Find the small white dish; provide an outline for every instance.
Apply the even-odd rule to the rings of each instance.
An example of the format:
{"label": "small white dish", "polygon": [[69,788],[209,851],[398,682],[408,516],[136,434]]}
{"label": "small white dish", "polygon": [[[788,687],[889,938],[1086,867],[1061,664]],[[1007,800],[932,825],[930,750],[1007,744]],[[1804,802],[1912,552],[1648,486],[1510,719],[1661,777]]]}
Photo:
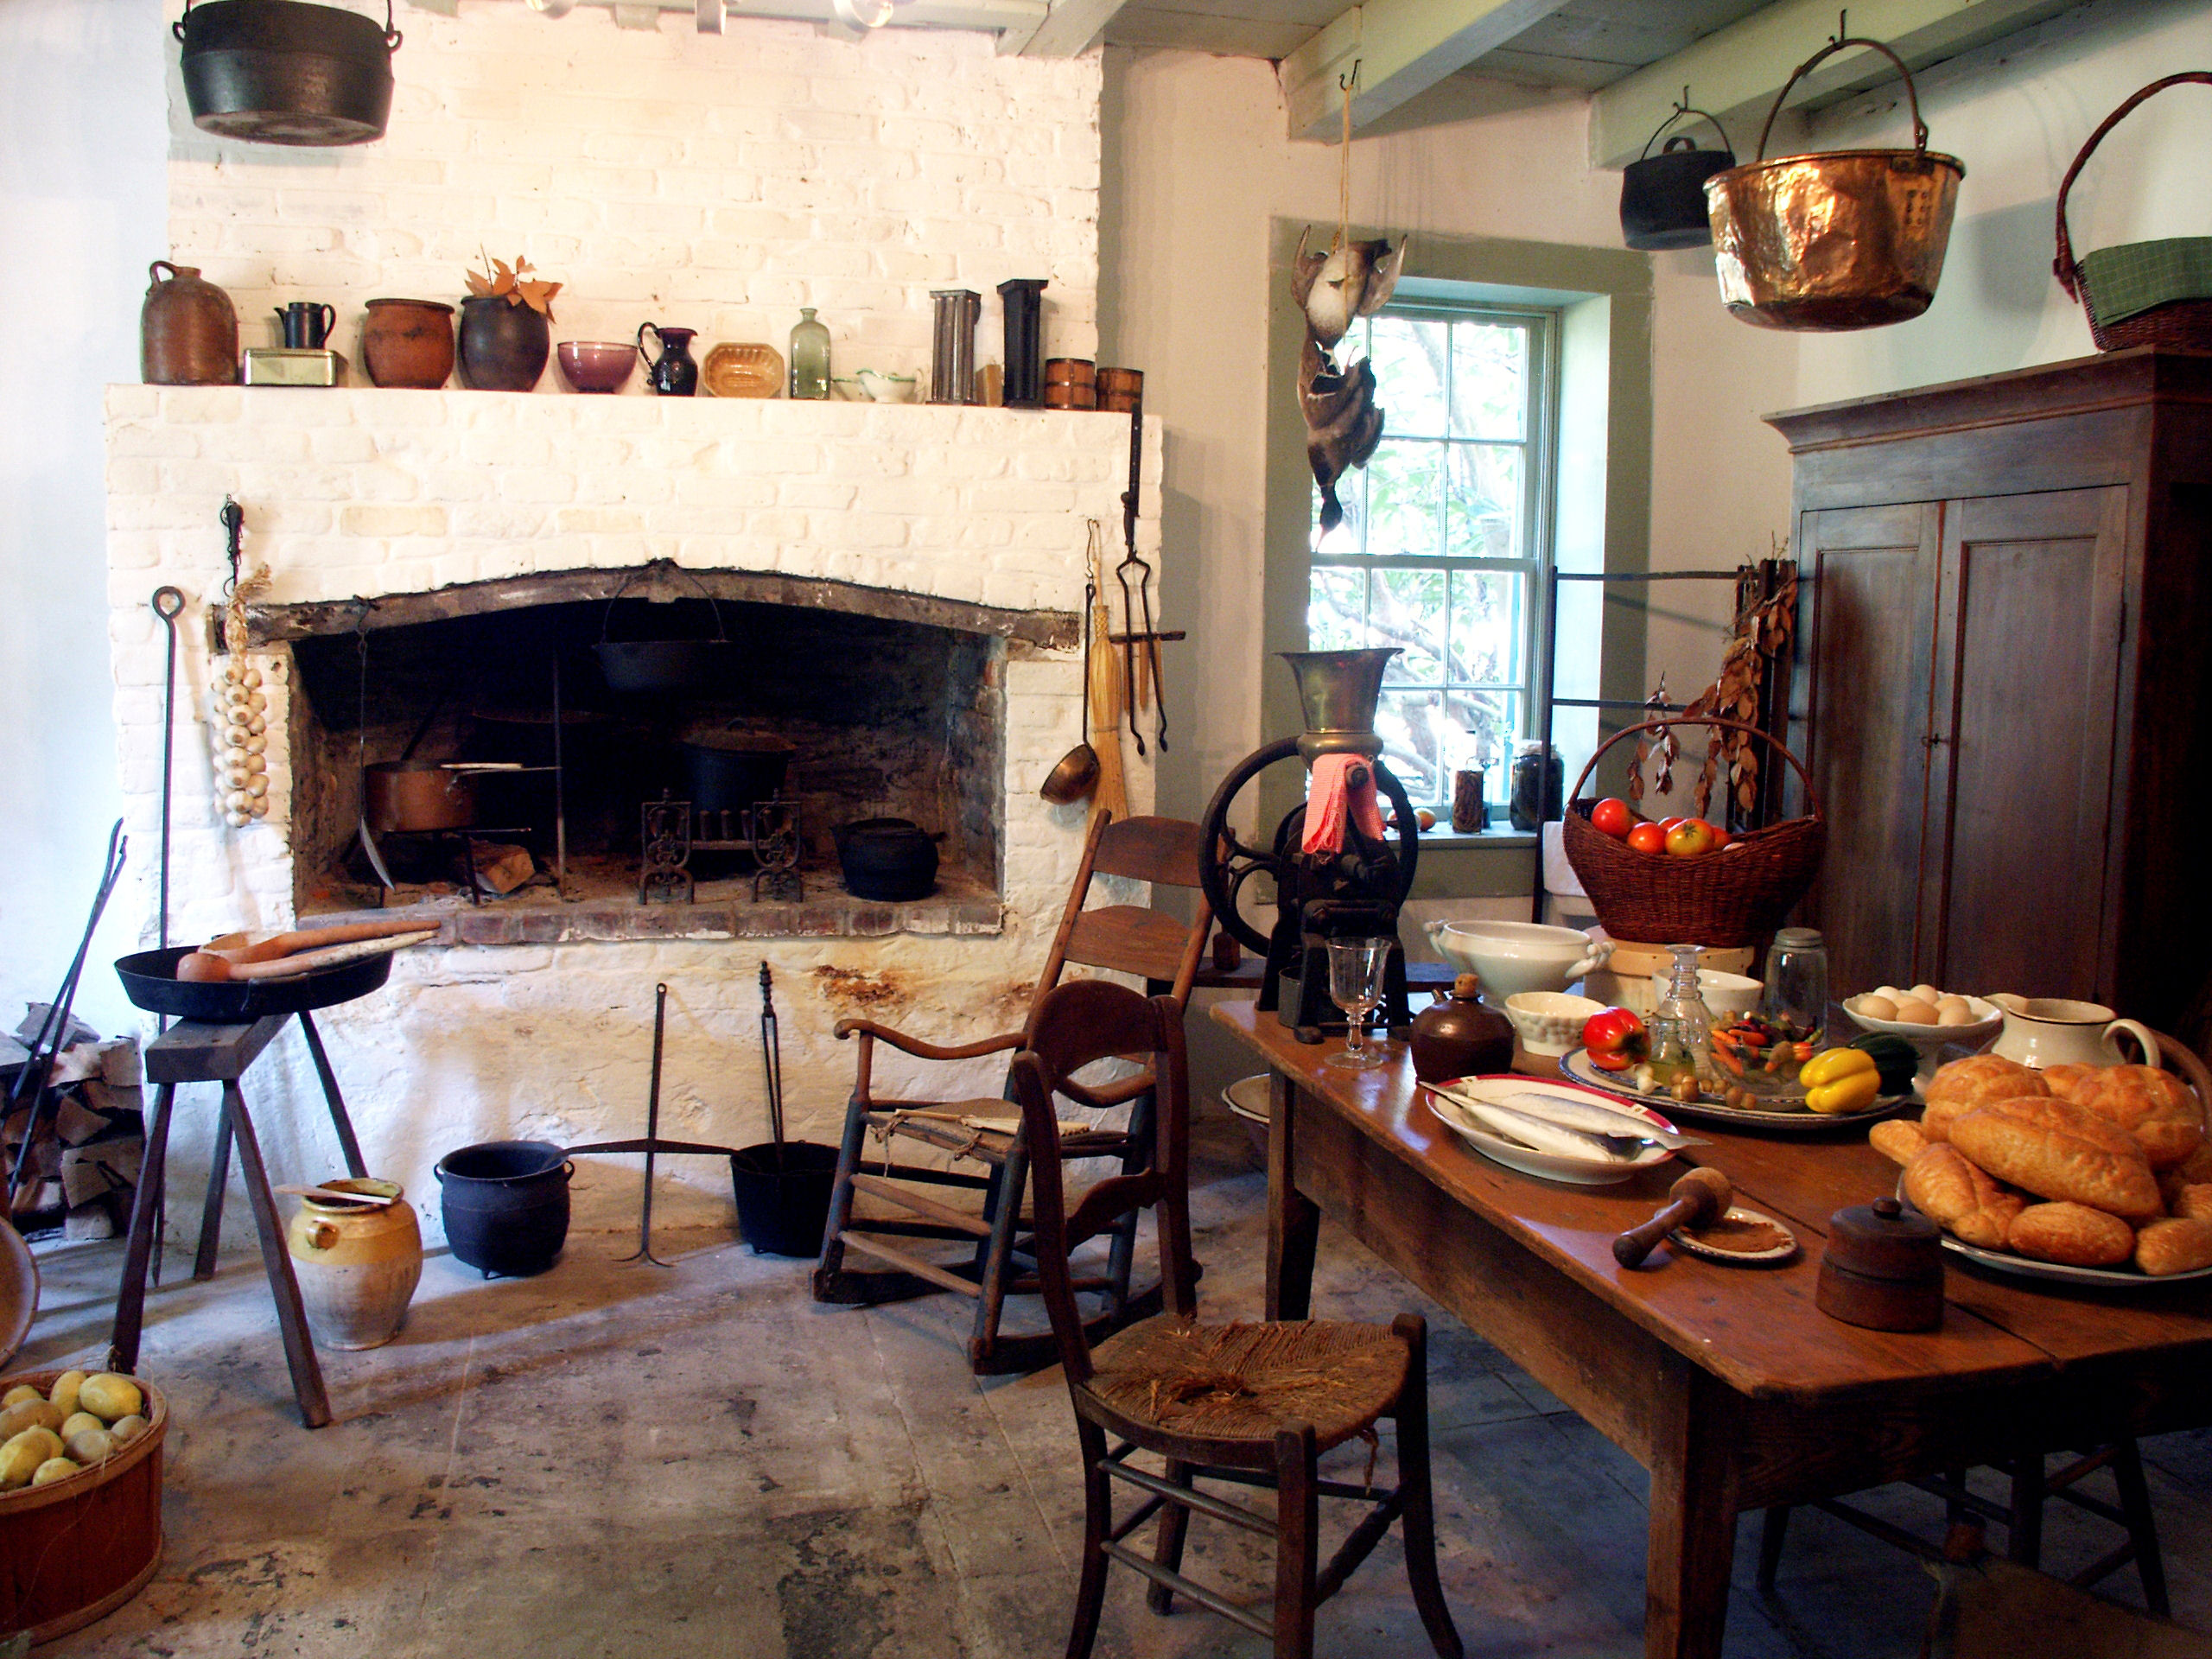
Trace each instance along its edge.
{"label": "small white dish", "polygon": [[1590,1017],[1603,1011],[1605,1006],[1592,999],[1559,992],[1521,992],[1505,999],[1504,1010],[1518,1035],[1524,1051],[1532,1055],[1552,1057],[1561,1056],[1581,1046],[1581,1031]]}
{"label": "small white dish", "polygon": [[868,397],[875,402],[900,404],[912,402],[918,383],[917,376],[898,375],[867,368],[857,370],[855,377]]}
{"label": "small white dish", "polygon": [[[1577,1185],[1618,1185],[1675,1155],[1667,1148],[1652,1142],[1633,1160],[1619,1162],[1600,1161],[1542,1152],[1517,1144],[1490,1131],[1436,1089],[1424,1086],[1421,1094],[1439,1120],[1487,1159],[1522,1173]],[[1459,1093],[1484,1098],[1533,1093],[1587,1100],[1592,1092],[1574,1085],[1516,1076],[1449,1079],[1445,1085]],[[1605,1099],[1605,1104],[1623,1108],[1670,1132],[1676,1127],[1654,1110],[1635,1103]]]}
{"label": "small white dish", "polygon": [[1724,1211],[1720,1221],[1749,1224],[1764,1224],[1780,1230],[1786,1243],[1761,1250],[1731,1250],[1703,1241],[1689,1230],[1678,1227],[1669,1233],[1667,1241],[1672,1248],[1713,1262],[1731,1266],[1778,1266],[1796,1257],[1800,1245],[1792,1230],[1774,1217],[1745,1207],[1732,1205]]}
{"label": "small white dish", "polygon": [[1898,1036],[1913,1044],[1920,1058],[1914,1081],[1915,1093],[1923,1094],[1940,1063],[1941,1050],[1956,1043],[1970,1052],[1981,1052],[1998,1038],[2005,1025],[2005,1010],[1986,999],[1969,996],[1965,999],[1974,1018],[1969,1024],[1936,1026],[1878,1019],[1858,1013],[1854,1005],[1862,1001],[1864,995],[1846,1000],[1841,1006],[1853,1022],[1866,1032]]}

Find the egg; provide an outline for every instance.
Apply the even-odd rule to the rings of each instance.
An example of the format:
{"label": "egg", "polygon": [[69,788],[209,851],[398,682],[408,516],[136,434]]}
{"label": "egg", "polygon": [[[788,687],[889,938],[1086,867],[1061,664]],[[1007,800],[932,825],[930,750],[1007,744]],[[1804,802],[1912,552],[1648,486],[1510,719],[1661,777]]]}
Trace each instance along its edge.
{"label": "egg", "polygon": [[1924,982],[1913,987],[1909,995],[1913,998],[1926,1003],[1932,1007],[1939,1002],[1944,994],[1936,988]]}
{"label": "egg", "polygon": [[1977,1017],[1970,1006],[1965,1003],[1963,999],[1946,998],[1943,1003],[1938,1005],[1938,1025],[1945,1027],[1964,1027],[1977,1024]]}
{"label": "egg", "polygon": [[1893,985],[1885,984],[1878,988],[1873,995],[1887,1000],[1893,1005],[1906,997],[1907,993]]}
{"label": "egg", "polygon": [[1880,1020],[1891,1021],[1897,1018],[1897,1004],[1894,998],[1878,992],[1866,994],[1857,999],[1854,1012],[1866,1017]]}
{"label": "egg", "polygon": [[1894,1018],[1897,1022],[1918,1025],[1935,1025],[1938,1019],[1937,1011],[1932,1004],[1920,998],[1909,995],[1896,1004]]}

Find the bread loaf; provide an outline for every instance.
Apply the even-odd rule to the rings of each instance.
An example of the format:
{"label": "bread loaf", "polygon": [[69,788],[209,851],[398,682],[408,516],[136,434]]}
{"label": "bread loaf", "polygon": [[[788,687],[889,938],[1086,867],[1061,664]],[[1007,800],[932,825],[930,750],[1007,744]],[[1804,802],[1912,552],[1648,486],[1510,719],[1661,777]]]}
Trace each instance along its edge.
{"label": "bread loaf", "polygon": [[1920,1151],[1904,1168],[1904,1195],[1924,1214],[1965,1243],[1989,1249],[2005,1249],[2010,1225],[2025,1204],[2018,1195],[2005,1192],[1987,1173],[1974,1165],[1951,1145],[1934,1142]]}
{"label": "bread loaf", "polygon": [[2002,1180],[2047,1199],[2081,1203],[2131,1221],[2162,1216],[2165,1207],[2157,1182],[2138,1142],[2128,1133],[2100,1116],[2056,1098],[2033,1096],[1988,1102],[1959,1116],[1949,1125],[1949,1141],[1966,1158]]}
{"label": "bread loaf", "polygon": [[2105,1211],[2075,1203],[2061,1201],[2027,1205],[2013,1218],[2008,1229],[2007,1244],[2014,1252],[2039,1260],[2082,1267],[2112,1267],[2127,1262],[2137,1248],[2136,1235],[2125,1221]]}
{"label": "bread loaf", "polygon": [[1977,1055],[1950,1062],[1939,1068],[1923,1092],[1926,1106],[1921,1122],[1922,1132],[1931,1141],[1948,1140],[1948,1124],[1962,1113],[1993,1100],[2049,1094],[2044,1080],[2033,1069],[1993,1055]]}
{"label": "bread loaf", "polygon": [[1877,1150],[1901,1166],[1910,1164],[1916,1154],[1931,1143],[1917,1124],[1909,1121],[1892,1119],[1874,1125],[1869,1133],[1869,1143]]}
{"label": "bread loaf", "polygon": [[2162,1276],[2212,1267],[2212,1220],[2192,1218],[2168,1218],[2152,1221],[2136,1236],[2134,1252],[2135,1262],[2145,1274]]}
{"label": "bread loaf", "polygon": [[2178,1167],[2205,1144],[2204,1113],[2195,1094],[2181,1078],[2153,1066],[2126,1065],[2106,1067],[2069,1065],[2050,1068],[2044,1079],[2054,1095],[2105,1117],[2136,1136],[2154,1171]]}
{"label": "bread loaf", "polygon": [[2170,1191],[2167,1206],[2170,1217],[2212,1221],[2212,1183],[2184,1183]]}

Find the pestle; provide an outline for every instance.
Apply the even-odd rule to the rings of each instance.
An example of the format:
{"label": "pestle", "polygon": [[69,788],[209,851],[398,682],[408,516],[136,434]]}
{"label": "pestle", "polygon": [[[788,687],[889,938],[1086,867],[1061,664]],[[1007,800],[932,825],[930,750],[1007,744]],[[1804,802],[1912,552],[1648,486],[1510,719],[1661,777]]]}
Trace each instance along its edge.
{"label": "pestle", "polygon": [[1697,1227],[1715,1219],[1725,1211],[1733,1193],[1729,1179],[1718,1170],[1694,1166],[1675,1181],[1670,1190],[1669,1201],[1649,1220],[1616,1237],[1611,1251],[1621,1266],[1632,1268],[1640,1265],[1663,1238],[1677,1227]]}

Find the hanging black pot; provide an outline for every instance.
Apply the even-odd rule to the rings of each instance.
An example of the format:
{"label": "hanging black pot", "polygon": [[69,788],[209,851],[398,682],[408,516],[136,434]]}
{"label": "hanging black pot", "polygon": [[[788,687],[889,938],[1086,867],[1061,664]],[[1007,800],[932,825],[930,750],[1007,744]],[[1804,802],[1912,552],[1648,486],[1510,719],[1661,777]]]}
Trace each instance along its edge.
{"label": "hanging black pot", "polygon": [[187,10],[172,31],[182,44],[181,76],[195,126],[222,137],[284,146],[338,147],[372,142],[385,133],[394,90],[391,56],[404,39],[393,26],[390,0],[385,28],[358,14],[302,0],[215,0],[195,6],[187,0]]}
{"label": "hanging black pot", "polygon": [[[1713,239],[1704,188],[1707,180],[1737,165],[1725,132],[1713,117],[1687,106],[1686,98],[1647,142],[1643,155],[1624,168],[1620,214],[1625,245],[1638,251],[1668,251],[1709,245]],[[1720,149],[1699,150],[1691,137],[1679,134],[1669,139],[1659,155],[1650,155],[1650,144],[1683,114],[1700,115],[1721,137]]]}

